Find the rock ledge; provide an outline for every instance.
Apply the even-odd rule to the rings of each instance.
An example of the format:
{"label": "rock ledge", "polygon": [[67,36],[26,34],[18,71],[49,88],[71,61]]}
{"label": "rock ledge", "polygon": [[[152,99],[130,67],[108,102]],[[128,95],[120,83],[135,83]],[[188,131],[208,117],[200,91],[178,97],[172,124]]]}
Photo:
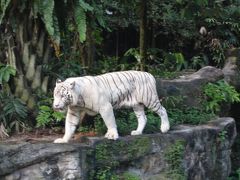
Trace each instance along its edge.
{"label": "rock ledge", "polygon": [[90,179],[90,174],[100,170],[106,166],[114,169],[114,173],[119,174],[126,172],[137,176],[141,179],[168,179],[168,173],[172,167],[166,156],[180,141],[183,142],[184,148],[182,154],[180,165],[184,175],[187,179],[222,180],[226,180],[231,170],[231,163],[230,159],[231,147],[234,141],[236,133],[235,121],[231,118],[226,117],[219,118],[206,124],[198,126],[180,125],[175,128],[166,134],[157,133],[157,134],[147,134],[139,136],[129,136],[123,137],[116,141],[112,141],[97,137],[91,138],[87,138],[85,143],[72,142],[68,144],[55,144],[47,142],[39,142],[35,143],[25,142],[19,142],[15,144],[4,143],[0,143],[0,179],[27,179]]}

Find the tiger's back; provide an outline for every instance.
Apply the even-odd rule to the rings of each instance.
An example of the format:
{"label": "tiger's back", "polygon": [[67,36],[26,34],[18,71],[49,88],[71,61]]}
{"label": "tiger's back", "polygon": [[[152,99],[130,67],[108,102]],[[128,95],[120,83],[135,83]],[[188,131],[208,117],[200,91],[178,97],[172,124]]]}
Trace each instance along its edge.
{"label": "tiger's back", "polygon": [[108,73],[101,75],[97,76],[93,76],[99,88],[104,89],[105,93],[109,96],[109,100],[113,106],[114,108],[127,107],[132,107],[135,105],[140,103],[146,105],[146,106],[150,104],[150,102],[153,98],[157,98],[156,84],[155,79],[152,75],[146,72],[136,71],[123,71],[119,72],[116,72]]}

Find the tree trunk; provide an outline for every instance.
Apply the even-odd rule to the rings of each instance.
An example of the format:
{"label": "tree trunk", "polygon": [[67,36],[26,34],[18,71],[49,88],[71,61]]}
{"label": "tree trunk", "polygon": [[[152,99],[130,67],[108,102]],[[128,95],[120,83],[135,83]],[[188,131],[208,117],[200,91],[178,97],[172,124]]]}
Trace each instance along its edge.
{"label": "tree trunk", "polygon": [[[17,8],[13,7],[10,9],[8,23],[3,24],[4,32],[0,34],[3,37],[8,37],[4,39],[1,37],[1,45],[6,44],[7,48],[5,48],[5,60],[2,61],[7,63],[14,67],[17,71],[17,74],[14,78],[13,89],[13,93],[18,97],[24,102],[25,102],[29,109],[33,109],[36,104],[36,90],[39,89],[46,93],[47,92],[48,78],[47,76],[44,76],[42,70],[43,64],[48,62],[51,49],[48,42],[48,38],[46,33],[40,20],[33,17],[31,7],[29,4],[29,7],[24,10],[20,12]],[[17,25],[11,24],[13,17],[16,24]]]}
{"label": "tree trunk", "polygon": [[141,0],[140,5],[140,34],[139,39],[140,37],[139,41],[140,45],[140,69],[143,70],[145,69],[145,65],[146,57],[147,53],[145,52],[147,51],[146,48],[146,32],[147,16],[147,1],[145,0]]}

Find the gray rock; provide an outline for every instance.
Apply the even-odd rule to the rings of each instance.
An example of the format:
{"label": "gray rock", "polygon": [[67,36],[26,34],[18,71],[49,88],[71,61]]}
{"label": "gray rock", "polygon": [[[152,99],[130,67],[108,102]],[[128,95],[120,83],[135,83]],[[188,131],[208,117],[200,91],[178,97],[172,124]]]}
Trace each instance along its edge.
{"label": "gray rock", "polygon": [[199,99],[198,99],[201,95],[201,90],[202,86],[209,82],[215,82],[221,79],[223,79],[223,74],[222,70],[211,66],[207,66],[192,74],[184,76],[182,76],[179,78],[171,80],[167,80],[158,78],[156,81],[157,81],[157,88],[160,99],[161,98],[169,96],[180,96],[184,97],[184,101],[183,103],[189,106],[197,106],[199,102]]}
{"label": "gray rock", "polygon": [[224,67],[222,70],[224,74],[224,79],[229,83],[234,86],[237,90],[240,90],[240,70],[239,72],[240,64],[240,49],[238,48],[230,49],[227,51],[226,52],[225,57],[226,55],[226,59]]}
{"label": "gray rock", "polygon": [[[112,169],[113,173],[121,175],[127,173],[138,177],[144,180],[165,179],[172,179],[171,174],[176,166],[173,165],[178,163],[180,172],[186,179],[193,180],[225,180],[229,175],[231,168],[230,153],[231,155],[231,147],[234,141],[236,134],[235,121],[231,118],[219,118],[204,125],[196,126],[190,126],[182,125],[177,127],[166,134],[161,133],[136,136],[130,136],[122,137],[116,141],[107,140],[100,137],[86,138],[84,143],[72,142],[68,144],[55,144],[47,142],[37,142],[33,143],[27,142],[17,142],[14,144],[4,143],[0,143],[0,179],[15,180],[22,179],[26,180],[35,179],[91,179],[91,174],[102,171]],[[180,148],[178,142],[183,142]]]}

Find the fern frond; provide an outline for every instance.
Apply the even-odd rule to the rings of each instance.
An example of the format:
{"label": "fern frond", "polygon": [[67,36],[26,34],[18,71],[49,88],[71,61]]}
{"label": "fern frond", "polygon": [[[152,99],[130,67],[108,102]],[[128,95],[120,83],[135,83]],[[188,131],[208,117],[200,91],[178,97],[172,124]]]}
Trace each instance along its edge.
{"label": "fern frond", "polygon": [[54,1],[52,0],[41,0],[39,6],[40,4],[40,9],[43,16],[43,19],[46,29],[48,32],[50,36],[54,36],[53,18],[54,5]]}
{"label": "fern frond", "polygon": [[33,10],[35,18],[38,14],[39,14],[42,20],[49,35],[53,40],[54,42],[55,43],[59,45],[60,43],[60,35],[58,22],[56,14],[54,10],[55,4],[53,0],[36,0],[34,1],[33,2]]}
{"label": "fern frond", "polygon": [[7,100],[4,104],[3,110],[5,115],[11,116],[16,118],[20,117],[21,119],[25,119],[27,116],[27,109],[25,105],[21,102],[22,101],[16,98],[12,97],[11,98]]}
{"label": "fern frond", "polygon": [[86,25],[87,27],[86,22],[87,24],[86,19],[86,13],[84,9],[78,4],[79,5],[75,7],[75,9],[74,14],[77,27],[77,30],[79,34],[79,38],[80,42],[84,42],[86,39]]}
{"label": "fern frond", "polygon": [[3,82],[8,82],[10,78],[10,76],[15,76],[16,74],[16,69],[15,69],[11,66],[8,65],[4,66],[0,66],[0,84]]}
{"label": "fern frond", "polygon": [[92,11],[93,9],[94,8],[87,3],[82,0],[79,0],[79,5],[86,11]]}

